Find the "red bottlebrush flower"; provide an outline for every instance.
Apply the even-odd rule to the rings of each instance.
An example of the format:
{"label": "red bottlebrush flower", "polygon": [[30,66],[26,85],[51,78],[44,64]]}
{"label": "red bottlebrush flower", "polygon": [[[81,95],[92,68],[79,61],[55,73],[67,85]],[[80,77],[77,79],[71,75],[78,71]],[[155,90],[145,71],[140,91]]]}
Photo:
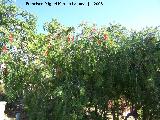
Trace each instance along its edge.
{"label": "red bottlebrush flower", "polygon": [[96,28],[93,28],[92,31],[95,32],[96,32]]}
{"label": "red bottlebrush flower", "polygon": [[14,42],[13,41],[13,35],[11,34],[10,33],[9,38],[10,43]]}
{"label": "red bottlebrush flower", "polygon": [[72,43],[74,40],[74,36],[72,36]]}
{"label": "red bottlebrush flower", "polygon": [[104,34],[104,40],[108,40],[108,35],[106,34]]}
{"label": "red bottlebrush flower", "polygon": [[109,100],[107,105],[109,106],[107,106],[110,110],[113,106],[113,102],[110,100]]}
{"label": "red bottlebrush flower", "polygon": [[8,50],[6,46],[4,45],[2,49],[2,50],[4,53],[8,51],[6,50]]}
{"label": "red bottlebrush flower", "polygon": [[72,43],[74,40],[74,36],[71,37],[69,34],[68,39],[68,44],[72,39]]}
{"label": "red bottlebrush flower", "polygon": [[70,36],[68,36],[68,42],[70,42]]}

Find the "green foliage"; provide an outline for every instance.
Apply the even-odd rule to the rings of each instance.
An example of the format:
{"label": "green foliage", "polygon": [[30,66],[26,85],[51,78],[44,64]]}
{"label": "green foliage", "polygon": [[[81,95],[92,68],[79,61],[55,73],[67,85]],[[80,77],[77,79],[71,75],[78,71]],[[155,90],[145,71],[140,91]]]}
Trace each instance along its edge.
{"label": "green foliage", "polygon": [[[36,34],[36,18],[28,12],[20,10],[15,5],[0,5],[0,9],[1,21],[0,30],[2,37],[0,37],[1,47],[1,56],[0,60],[1,64],[5,64],[6,68],[1,69],[1,78],[5,84],[5,91],[9,99],[10,100],[23,99],[25,107],[29,114],[30,120],[76,120],[91,119],[100,120],[107,119],[107,112],[112,112],[114,118],[122,111],[120,100],[121,96],[124,96],[129,105],[135,105],[142,115],[139,119],[156,119],[160,117],[159,111],[160,109],[160,94],[159,96],[160,88],[160,51],[159,30],[156,28],[147,28],[138,32],[128,30],[122,26],[117,24],[107,27],[97,28],[95,25],[91,26],[82,24],[78,26],[83,30],[81,34],[75,34],[75,28],[62,26],[58,21],[53,19],[51,22],[44,25],[44,29],[49,32],[46,34]],[[4,44],[10,46],[9,50],[5,53],[3,48]],[[108,107],[107,102],[111,100],[113,101],[112,109]],[[9,37],[11,33],[13,36],[13,42],[9,42]],[[12,9],[11,13],[6,12],[8,9]],[[12,47],[16,47],[16,50],[12,51]],[[8,16],[3,15],[6,13]],[[94,108],[96,110],[90,110]]]}

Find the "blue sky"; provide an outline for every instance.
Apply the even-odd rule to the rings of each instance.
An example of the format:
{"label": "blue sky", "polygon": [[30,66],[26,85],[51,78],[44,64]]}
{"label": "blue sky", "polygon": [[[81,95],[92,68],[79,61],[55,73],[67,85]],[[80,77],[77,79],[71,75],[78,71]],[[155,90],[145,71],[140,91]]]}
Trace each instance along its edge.
{"label": "blue sky", "polygon": [[[58,19],[59,22],[64,25],[70,26],[74,26],[79,24],[83,21],[86,21],[90,23],[95,23],[99,25],[99,26],[104,25],[108,25],[108,23],[119,23],[128,28],[136,29],[138,30],[147,26],[159,26],[160,24],[160,0],[100,0],[102,1],[96,0],[65,0],[16,0],[16,5],[36,15],[37,15],[38,19],[37,27],[38,33],[42,33],[43,31],[43,27],[44,22],[51,21],[52,18]],[[78,4],[80,2],[86,3],[89,2],[90,6],[84,5],[86,6],[80,6],[78,5],[74,6],[70,6],[69,4],[70,2],[74,2]],[[31,3],[35,3],[33,2],[41,2],[44,4],[40,6],[35,6],[31,5]],[[56,2],[62,2],[67,4],[58,6],[53,5]],[[101,2],[104,4],[97,6],[93,5],[94,2]],[[52,5],[50,6],[46,5],[45,2],[50,2]],[[26,5],[26,2],[30,2],[30,5]]]}

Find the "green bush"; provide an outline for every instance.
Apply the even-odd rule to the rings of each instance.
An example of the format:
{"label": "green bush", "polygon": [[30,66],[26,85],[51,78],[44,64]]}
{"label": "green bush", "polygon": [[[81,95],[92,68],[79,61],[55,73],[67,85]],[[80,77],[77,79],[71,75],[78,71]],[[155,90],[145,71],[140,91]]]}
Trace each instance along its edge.
{"label": "green bush", "polygon": [[[57,20],[53,20],[49,23],[45,23],[44,28],[49,32],[46,34],[36,34],[34,28],[36,21],[34,16],[26,12],[17,10],[14,6],[15,12],[11,14],[20,14],[24,19],[24,20],[12,17],[8,21],[4,21],[0,28],[1,32],[5,33],[5,37],[1,38],[1,43],[6,43],[10,45],[10,49],[4,52],[4,44],[0,47],[2,48],[0,62],[6,64],[7,68],[5,72],[2,68],[1,76],[5,84],[5,92],[10,100],[23,99],[25,107],[31,120],[80,120],[92,118],[92,119],[99,120],[107,119],[107,113],[112,113],[114,119],[118,119],[119,114],[122,112],[120,100],[121,96],[124,96],[129,105],[135,106],[141,114],[138,119],[157,119],[160,117],[159,113],[160,99],[159,93],[160,52],[159,30],[156,28],[147,28],[141,31],[130,31],[120,25],[116,24],[106,27],[98,28],[94,25],[90,25],[80,24],[79,28],[83,29],[81,34],[75,34],[76,29],[72,27],[63,27]],[[113,104],[111,110],[108,106],[107,102],[112,100]],[[3,10],[6,10],[8,6],[0,5]],[[12,38],[8,37],[12,34],[13,38],[13,42],[10,42]],[[14,26],[11,31],[9,26]],[[15,51],[10,50],[16,47]],[[16,29],[18,25],[20,29]],[[96,110],[90,110],[94,108]],[[29,19],[26,20],[27,16]]]}

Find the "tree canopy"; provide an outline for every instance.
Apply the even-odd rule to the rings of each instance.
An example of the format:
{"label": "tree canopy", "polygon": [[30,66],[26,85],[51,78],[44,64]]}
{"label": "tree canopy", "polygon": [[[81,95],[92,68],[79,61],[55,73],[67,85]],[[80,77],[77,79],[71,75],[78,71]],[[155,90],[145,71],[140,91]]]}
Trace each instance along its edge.
{"label": "tree canopy", "polygon": [[[34,120],[65,120],[76,120],[89,119],[102,120],[107,119],[107,113],[111,112],[116,120],[123,110],[122,102],[125,100],[126,104],[134,106],[139,110],[139,118],[144,120],[149,119],[156,120],[160,118],[160,57],[160,32],[158,27],[154,28],[146,28],[140,31],[131,31],[119,24],[110,24],[109,26],[97,27],[94,23],[93,25],[85,24],[80,24],[78,28],[81,33],[76,33],[76,27],[67,27],[58,22],[56,19],[44,24],[44,28],[47,32],[47,34],[36,34],[36,17],[26,11],[20,9],[12,4],[6,3],[4,4],[0,4],[0,48],[1,58],[0,56],[1,72],[0,78],[5,82],[5,92],[8,97],[8,100],[13,101],[19,99],[23,99],[26,111],[29,115],[29,119]],[[108,106],[108,102],[112,100],[112,105],[110,109]],[[94,108],[94,112],[89,109]]]}

